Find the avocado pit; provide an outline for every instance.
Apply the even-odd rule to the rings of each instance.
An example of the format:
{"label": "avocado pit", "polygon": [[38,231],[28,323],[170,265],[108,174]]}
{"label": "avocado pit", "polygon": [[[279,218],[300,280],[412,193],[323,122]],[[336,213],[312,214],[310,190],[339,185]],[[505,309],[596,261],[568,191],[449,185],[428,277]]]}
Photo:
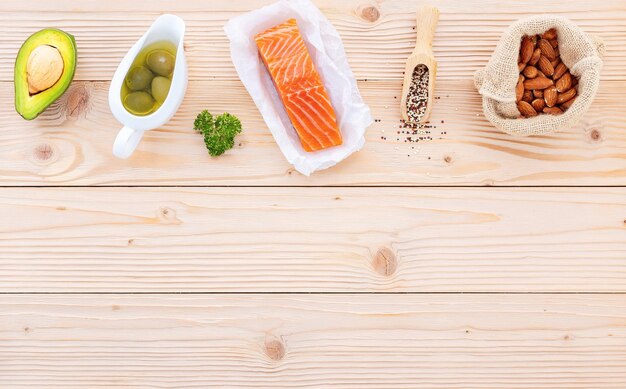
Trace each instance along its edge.
{"label": "avocado pit", "polygon": [[37,47],[31,52],[28,59],[26,69],[29,95],[33,95],[50,88],[58,82],[63,74],[64,66],[62,55],[56,47],[44,44]]}

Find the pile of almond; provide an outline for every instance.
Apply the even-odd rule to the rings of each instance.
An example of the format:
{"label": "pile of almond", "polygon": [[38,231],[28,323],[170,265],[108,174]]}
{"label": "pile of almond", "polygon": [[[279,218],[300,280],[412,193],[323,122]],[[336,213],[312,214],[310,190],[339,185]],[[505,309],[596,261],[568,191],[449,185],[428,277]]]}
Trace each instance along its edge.
{"label": "pile of almond", "polygon": [[557,115],[561,114],[571,106],[577,95],[577,78],[571,75],[568,69],[560,59],[556,29],[551,29],[540,35],[526,36],[522,38],[518,65],[520,74],[516,88],[516,100],[518,109],[523,117],[532,117],[542,113]]}

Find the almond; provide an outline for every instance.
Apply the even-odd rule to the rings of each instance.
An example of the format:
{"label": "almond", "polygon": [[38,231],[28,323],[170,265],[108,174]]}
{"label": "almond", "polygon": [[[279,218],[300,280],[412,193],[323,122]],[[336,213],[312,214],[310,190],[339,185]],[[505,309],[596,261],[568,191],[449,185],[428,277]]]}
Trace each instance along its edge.
{"label": "almond", "polygon": [[539,60],[538,63],[539,69],[543,72],[545,76],[552,76],[554,72],[554,69],[550,62],[550,61],[546,56],[542,55]]}
{"label": "almond", "polygon": [[560,57],[557,57],[555,60],[550,62],[554,69],[557,65],[561,63]]}
{"label": "almond", "polygon": [[559,47],[558,46],[558,40],[555,38],[551,39],[549,39],[549,42],[553,48]]}
{"label": "almond", "polygon": [[517,103],[517,105],[518,109],[523,116],[528,117],[536,116],[537,115],[537,111],[532,107],[532,105],[525,101],[521,101]]}
{"label": "almond", "polygon": [[558,47],[556,47],[555,49],[554,47],[555,59],[559,59],[560,55],[560,51]]}
{"label": "almond", "polygon": [[550,29],[542,34],[542,38],[547,40],[551,40],[556,38],[557,34],[556,30],[557,29],[554,28]]}
{"label": "almond", "polygon": [[535,78],[538,74],[537,68],[533,66],[526,66],[524,70],[523,71],[524,76],[527,78]]}
{"label": "almond", "polygon": [[573,104],[576,99],[576,97],[575,97],[565,102],[560,105],[561,109],[565,111],[566,110]]}
{"label": "almond", "polygon": [[538,76],[538,77],[524,81],[524,88],[527,89],[533,90],[538,89],[544,89],[548,87],[553,85],[553,81],[545,77]]}
{"label": "almond", "polygon": [[527,102],[530,103],[532,102],[533,98],[532,92],[529,90],[525,90],[522,97],[522,100]]}
{"label": "almond", "polygon": [[553,78],[558,80],[567,70],[567,67],[561,62],[555,67],[554,71]]}
{"label": "almond", "polygon": [[572,81],[571,76],[569,72],[565,72],[556,82],[556,87],[557,91],[561,93],[565,92],[571,88],[572,86]]}
{"label": "almond", "polygon": [[[544,39],[540,39],[537,44],[541,51],[542,55],[546,56],[550,61],[556,59],[556,55],[554,49],[550,43],[546,40]],[[522,52],[522,58],[524,58],[524,54]],[[528,61],[523,61],[526,62]]]}
{"label": "almond", "polygon": [[532,56],[533,52],[534,52],[535,46],[530,37],[526,36],[522,39],[520,51],[521,59],[520,57],[520,62],[524,63],[528,63],[528,62]]}
{"label": "almond", "polygon": [[579,82],[577,77],[571,77],[572,82],[571,80],[572,87],[576,87],[578,85],[578,81]]}
{"label": "almond", "polygon": [[516,98],[516,102],[517,102],[521,101],[524,93],[524,89],[523,76],[520,77],[523,77],[519,79],[515,89]]}
{"label": "almond", "polygon": [[536,89],[538,90],[533,90],[533,94],[535,98],[543,98],[544,94],[543,90],[540,90]]}
{"label": "almond", "polygon": [[541,51],[538,47],[537,49],[535,49],[528,63],[533,66],[535,66],[537,63],[541,55]]}
{"label": "almond", "polygon": [[531,102],[532,107],[538,112],[541,112],[545,106],[545,101],[541,98],[537,98]]}
{"label": "almond", "polygon": [[543,91],[544,98],[547,107],[552,107],[557,104],[556,103],[558,96],[557,89],[553,86],[551,86]]}
{"label": "almond", "polygon": [[518,65],[518,70],[520,73],[525,69],[526,65],[525,63],[519,62]]}
{"label": "almond", "polygon": [[563,113],[563,112],[560,108],[556,107],[545,107],[542,112],[545,113],[555,115],[559,115]]}
{"label": "almond", "polygon": [[570,89],[563,93],[559,93],[557,99],[557,104],[562,104],[570,100],[575,97],[577,93],[575,88],[571,88]]}

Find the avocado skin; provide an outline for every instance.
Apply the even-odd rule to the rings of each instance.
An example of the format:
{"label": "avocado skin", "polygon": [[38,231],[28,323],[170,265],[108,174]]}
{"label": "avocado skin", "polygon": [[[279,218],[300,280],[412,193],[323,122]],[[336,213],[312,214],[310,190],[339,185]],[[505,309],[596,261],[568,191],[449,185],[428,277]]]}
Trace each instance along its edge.
{"label": "avocado skin", "polygon": [[[58,29],[51,28],[41,30],[31,35],[22,45],[16,58],[14,73],[15,101],[15,109],[24,119],[29,120],[34,119],[61,96],[69,87],[73,79],[75,72],[77,60],[77,51],[74,36]],[[51,87],[46,90],[31,96],[28,91],[28,84],[26,70],[26,65],[32,50],[41,45],[49,45],[55,47],[59,52],[63,58],[64,66],[63,72],[59,80]]]}

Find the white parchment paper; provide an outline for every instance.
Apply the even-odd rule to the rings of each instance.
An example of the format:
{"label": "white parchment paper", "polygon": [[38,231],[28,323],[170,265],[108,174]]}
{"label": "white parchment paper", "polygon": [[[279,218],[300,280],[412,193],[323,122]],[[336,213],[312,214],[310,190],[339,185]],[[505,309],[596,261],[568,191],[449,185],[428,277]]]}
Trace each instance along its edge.
{"label": "white parchment paper", "polygon": [[[285,157],[301,173],[308,176],[313,172],[331,167],[363,147],[365,140],[365,130],[373,121],[369,108],[363,101],[357,86],[356,81],[347,61],[343,44],[336,30],[318,9],[308,0],[281,0],[276,3],[231,19],[224,28],[230,41],[231,57],[240,78],[252,97]],[[259,56],[254,35],[294,17],[306,42],[310,54],[327,90],[336,113],[343,140],[342,145],[315,152],[304,151],[268,72]]]}

